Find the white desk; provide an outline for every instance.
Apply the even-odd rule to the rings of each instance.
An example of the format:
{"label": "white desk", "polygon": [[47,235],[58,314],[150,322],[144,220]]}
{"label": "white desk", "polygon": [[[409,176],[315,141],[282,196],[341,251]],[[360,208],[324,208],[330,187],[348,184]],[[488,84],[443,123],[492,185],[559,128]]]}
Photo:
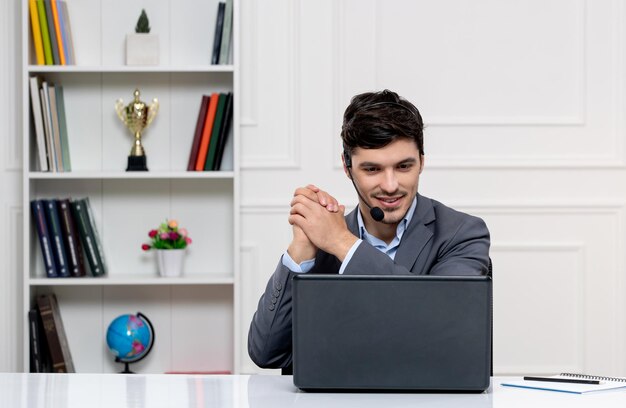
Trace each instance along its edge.
{"label": "white desk", "polygon": [[494,378],[489,392],[480,394],[422,394],[400,393],[305,393],[294,387],[290,376],[198,376],[176,375],[63,374],[14,374],[0,373],[0,407],[23,408],[90,408],[94,407],[139,408],[174,407],[214,408],[221,407],[254,408],[323,407],[352,408],[435,407],[439,408],[452,407],[474,408],[547,407],[579,408],[586,407],[621,408],[626,407],[626,389],[581,395],[503,387],[499,384],[506,378]]}

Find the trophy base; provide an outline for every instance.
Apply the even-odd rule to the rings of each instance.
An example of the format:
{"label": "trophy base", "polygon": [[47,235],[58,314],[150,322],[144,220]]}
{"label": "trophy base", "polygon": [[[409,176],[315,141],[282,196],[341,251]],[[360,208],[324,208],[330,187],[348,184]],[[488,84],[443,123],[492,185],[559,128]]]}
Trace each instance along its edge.
{"label": "trophy base", "polygon": [[148,171],[147,164],[147,157],[145,156],[128,156],[128,162],[126,171]]}

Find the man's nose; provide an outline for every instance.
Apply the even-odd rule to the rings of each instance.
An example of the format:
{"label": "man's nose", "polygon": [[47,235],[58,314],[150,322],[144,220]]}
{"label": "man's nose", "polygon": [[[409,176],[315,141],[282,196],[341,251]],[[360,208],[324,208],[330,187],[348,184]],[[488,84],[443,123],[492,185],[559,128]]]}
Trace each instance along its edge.
{"label": "man's nose", "polygon": [[381,182],[381,189],[386,193],[390,194],[396,192],[398,188],[398,180],[395,172],[393,169],[389,169],[383,172],[383,179]]}

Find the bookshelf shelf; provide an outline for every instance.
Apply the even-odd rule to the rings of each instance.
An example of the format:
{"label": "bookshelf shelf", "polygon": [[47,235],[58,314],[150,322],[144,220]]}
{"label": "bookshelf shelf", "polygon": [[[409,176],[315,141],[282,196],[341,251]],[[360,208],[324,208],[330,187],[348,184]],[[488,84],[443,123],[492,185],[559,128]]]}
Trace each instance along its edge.
{"label": "bookshelf shelf", "polygon": [[51,66],[29,65],[28,71],[34,74],[57,73],[65,74],[88,73],[181,73],[233,73],[235,69],[233,65],[206,65],[184,66],[91,66],[82,66],[78,65],[68,66]]}
{"label": "bookshelf shelf", "polygon": [[128,273],[126,274],[120,274],[113,277],[93,278],[94,277],[74,278],[60,278],[56,279],[42,278],[33,278],[29,279],[28,284],[33,287],[62,286],[152,286],[173,285],[177,286],[192,285],[232,285],[234,282],[234,277],[227,275],[189,275],[178,278],[164,278],[152,275],[152,276],[139,277],[135,274]]}
{"label": "bookshelf shelf", "polygon": [[[154,351],[133,368],[141,374],[171,371],[237,371],[239,334],[238,330],[239,234],[239,109],[240,99],[238,45],[239,37],[239,0],[233,0],[231,53],[227,64],[211,65],[211,53],[219,0],[155,0],[144,4],[154,33],[159,34],[159,66],[125,66],[125,34],[133,32],[142,6],[107,0],[66,0],[77,65],[36,65],[28,0],[22,0],[22,47],[23,209],[23,316],[35,307],[37,295],[54,293],[57,297],[76,372],[116,372],[120,370],[106,352],[106,328],[117,315],[140,311],[151,318],[157,334]],[[32,200],[89,199],[107,267],[107,275],[93,278],[85,258],[87,277],[48,278],[30,204]],[[232,93],[232,123],[224,146],[220,171],[186,171],[203,95]],[[51,116],[52,106],[42,116],[65,121],[66,144],[71,160],[71,172],[41,172],[52,159],[38,153],[54,150],[47,132],[37,133],[31,101],[31,76],[61,88],[65,115]],[[154,253],[141,251],[141,244],[149,241],[148,232],[167,219],[176,219],[193,240],[186,255],[182,278],[159,278]],[[154,97],[160,101],[159,113],[142,137],[150,172],[124,172],[134,138],[117,116],[114,105],[119,98],[130,104],[135,89],[140,89],[140,98],[149,105]],[[24,369],[28,371],[30,364],[28,324],[24,324]]]}
{"label": "bookshelf shelf", "polygon": [[101,180],[140,180],[151,179],[174,180],[179,179],[183,180],[187,179],[191,180],[206,179],[229,180],[235,178],[235,173],[232,171],[198,172],[167,172],[163,171],[145,172],[93,172],[80,171],[76,172],[53,173],[45,172],[30,172],[28,178],[32,180],[86,180],[90,179]]}

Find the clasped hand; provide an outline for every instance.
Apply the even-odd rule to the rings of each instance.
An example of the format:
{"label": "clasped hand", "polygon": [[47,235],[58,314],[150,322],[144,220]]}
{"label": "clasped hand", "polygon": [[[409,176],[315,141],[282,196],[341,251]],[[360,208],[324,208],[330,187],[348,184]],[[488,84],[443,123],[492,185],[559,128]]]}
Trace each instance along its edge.
{"label": "clasped hand", "polygon": [[357,239],[348,229],[344,218],[345,206],[339,205],[336,199],[326,192],[313,185],[308,185],[296,189],[291,204],[290,214],[288,219],[293,228],[293,239],[288,251],[291,257],[297,262],[313,258],[318,248],[336,256],[340,261],[344,259],[350,248]]}

